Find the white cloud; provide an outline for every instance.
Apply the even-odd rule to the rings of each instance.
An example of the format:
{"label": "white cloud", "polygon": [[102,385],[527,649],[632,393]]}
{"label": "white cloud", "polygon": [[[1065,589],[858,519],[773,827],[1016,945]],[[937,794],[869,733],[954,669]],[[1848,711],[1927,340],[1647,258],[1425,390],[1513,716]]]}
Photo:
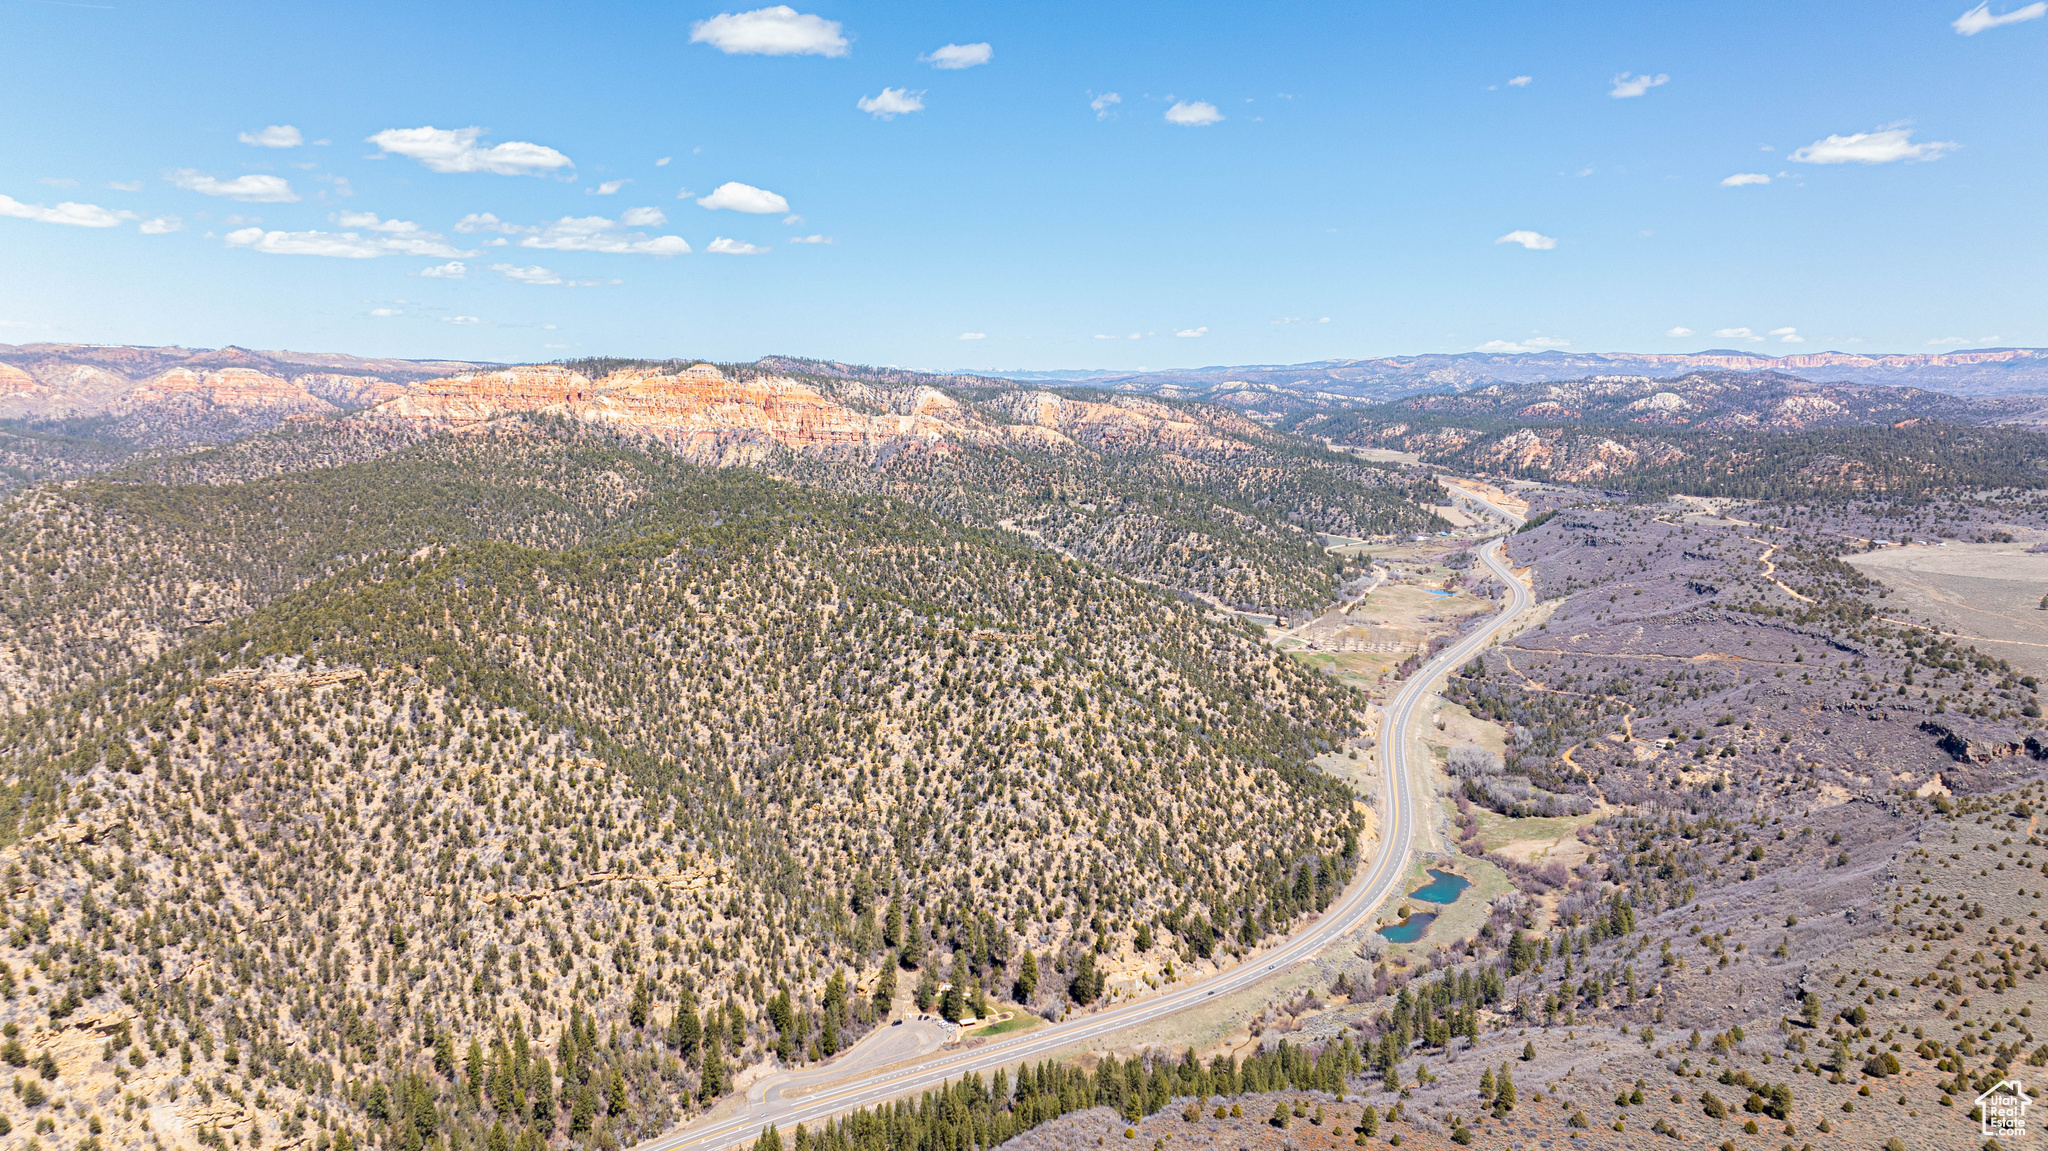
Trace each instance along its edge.
{"label": "white cloud", "polygon": [[1891,127],[1871,132],[1848,135],[1832,135],[1792,152],[1789,159],[1799,162],[1817,164],[1859,163],[1876,164],[1905,160],[1932,160],[1960,147],[1958,143],[1937,141],[1911,143],[1912,128]]}
{"label": "white cloud", "polygon": [[420,271],[418,275],[429,278],[466,279],[466,266],[460,261],[452,261],[448,263],[429,267]]}
{"label": "white cloud", "polygon": [[1206,326],[1201,326],[1191,329],[1177,330],[1175,333],[1176,337],[1187,338],[1197,338],[1205,335],[1208,330]]}
{"label": "white cloud", "polygon": [[986,334],[978,332],[963,332],[956,338],[960,340],[981,340],[986,338]]}
{"label": "white cloud", "polygon": [[1207,126],[1226,119],[1214,105],[1201,101],[1182,101],[1174,103],[1165,113],[1164,118],[1169,123],[1181,126]]}
{"label": "white cloud", "polygon": [[125,220],[134,218],[135,213],[107,209],[96,205],[64,201],[50,208],[40,204],[26,204],[4,195],[0,195],[0,216],[7,216],[40,222],[99,228],[116,226]]}
{"label": "white cloud", "polygon": [[286,255],[310,255],[340,258],[373,258],[389,254],[380,247],[377,239],[366,240],[356,233],[266,231],[260,227],[253,226],[228,233],[223,239],[228,246],[249,248],[269,254]]}
{"label": "white cloud", "polygon": [[1672,338],[1683,338],[1695,335],[1694,330],[1680,326],[1668,329],[1664,332],[1664,336]]}
{"label": "white cloud", "polygon": [[466,234],[486,231],[516,234],[533,230],[504,222],[490,213],[471,213],[463,217],[453,226],[453,230]]}
{"label": "white cloud", "polygon": [[931,64],[934,68],[948,70],[960,70],[988,63],[992,57],[992,47],[988,42],[966,44],[947,44],[927,55],[920,56],[919,61]]}
{"label": "white cloud", "polygon": [[1647,74],[1634,76],[1625,71],[1613,78],[1610,96],[1614,98],[1629,98],[1642,96],[1651,88],[1666,84],[1669,79],[1668,75],[1660,74],[1653,76]]}
{"label": "white cloud", "polygon": [[238,134],[238,140],[246,145],[277,149],[285,149],[301,146],[304,142],[303,134],[296,127],[288,125],[270,125],[254,133],[244,132]]}
{"label": "white cloud", "polygon": [[408,221],[381,221],[372,213],[340,213],[334,218],[345,227],[369,229],[378,234],[366,236],[357,231],[331,232],[314,230],[293,232],[250,226],[229,233],[223,238],[227,245],[275,255],[306,255],[336,258],[361,259],[395,255],[446,257],[469,255],[452,247],[440,235],[422,230]]}
{"label": "white cloud", "polygon": [[690,253],[691,247],[681,238],[673,235],[650,237],[638,233],[622,232],[614,221],[601,216],[582,217],[564,217],[539,229],[523,229],[527,234],[519,242],[520,246],[533,249],[564,251],[590,251],[617,254],[643,254],[664,257]]}
{"label": "white cloud", "polygon": [[184,225],[180,217],[174,216],[159,216],[142,221],[139,227],[140,234],[151,235],[169,234],[183,230]]}
{"label": "white cloud", "polygon": [[673,157],[667,156],[656,159],[654,166],[659,167],[667,166],[671,161]]}
{"label": "white cloud", "polygon": [[887,120],[892,119],[897,115],[920,111],[925,108],[922,98],[924,90],[912,91],[905,88],[885,88],[875,97],[862,97],[857,100],[857,107],[878,119]]}
{"label": "white cloud", "polygon": [[1527,75],[1518,75],[1506,81],[1507,85],[1513,87],[1526,87],[1531,83],[1533,78]]}
{"label": "white cloud", "polygon": [[1522,245],[1526,250],[1547,250],[1556,248],[1556,239],[1531,230],[1516,230],[1495,239],[1494,244],[1514,243]]}
{"label": "white cloud", "polygon": [[361,228],[397,236],[429,237],[438,240],[440,236],[423,231],[419,225],[413,222],[394,219],[381,219],[373,212],[354,212],[342,211],[329,216],[332,221],[346,228]]}
{"label": "white cloud", "polygon": [[631,181],[627,179],[620,179],[601,183],[594,188],[586,190],[588,194],[603,195],[611,195],[615,194]]}
{"label": "white cloud", "polygon": [[373,317],[385,318],[398,316],[404,314],[402,309],[381,307],[371,309],[369,315]]}
{"label": "white cloud", "polygon": [[1113,92],[1108,92],[1091,99],[1090,106],[1096,113],[1098,120],[1105,120],[1114,114],[1114,107],[1122,102],[1120,94]]}
{"label": "white cloud", "polygon": [[812,235],[789,238],[787,242],[794,244],[836,244],[836,239],[820,234],[812,234]]}
{"label": "white cloud", "polygon": [[729,181],[719,186],[709,194],[696,200],[700,207],[715,210],[730,210],[752,214],[782,214],[790,212],[788,202],[782,195],[743,183]]}
{"label": "white cloud", "polygon": [[716,237],[706,247],[707,252],[719,254],[740,255],[751,255],[765,253],[771,249],[724,237]]}
{"label": "white cloud", "polygon": [[1716,330],[1713,335],[1718,338],[1735,339],[1750,342],[1762,342],[1766,337],[1755,334],[1749,327],[1730,327]]}
{"label": "white cloud", "polygon": [[77,179],[65,177],[40,177],[36,182],[55,187],[75,187],[78,183]]}
{"label": "white cloud", "polygon": [[1737,173],[1724,178],[1720,183],[1723,187],[1736,187],[1752,185],[1768,185],[1771,181],[1771,176],[1761,173]]}
{"label": "white cloud", "polygon": [[486,172],[505,175],[538,174],[573,165],[571,158],[553,148],[528,142],[510,141],[486,148],[477,146],[483,128],[441,129],[428,126],[409,129],[386,129],[366,139],[385,153],[402,155],[416,160],[433,171],[443,173]]}
{"label": "white cloud", "polygon": [[129,182],[115,181],[107,185],[108,189],[130,192],[141,191],[144,186],[143,181],[133,181]]}
{"label": "white cloud", "polygon": [[1537,336],[1521,341],[1524,346],[1535,348],[1557,348],[1568,347],[1572,341],[1559,338]]}
{"label": "white cloud", "polygon": [[1804,338],[1797,335],[1797,329],[1793,327],[1782,327],[1768,331],[1768,335],[1779,338],[1782,343],[1797,344],[1805,342]]}
{"label": "white cloud", "polygon": [[251,174],[224,181],[193,169],[179,169],[165,178],[178,187],[210,196],[223,197],[244,202],[297,202],[300,197],[294,193],[285,179],[273,175]]}
{"label": "white cloud", "polygon": [[[453,226],[459,233],[494,232],[520,237],[519,246],[532,249],[563,251],[590,251],[617,254],[644,254],[664,257],[689,253],[692,249],[680,236],[652,236],[620,230],[624,227],[649,226],[666,221],[665,213],[653,208],[628,209],[618,222],[604,216],[564,217],[540,227],[508,223],[487,212],[467,214]],[[494,238],[487,246],[505,246],[509,241]]]}
{"label": "white cloud", "polygon": [[692,24],[691,42],[708,44],[728,54],[847,56],[850,48],[840,23],[809,14],[800,14],[786,4],[736,14],[724,13]]}
{"label": "white cloud", "polygon": [[474,325],[482,322],[478,317],[462,315],[448,317],[442,317],[441,322],[457,325]]}
{"label": "white cloud", "polygon": [[2048,14],[2048,2],[2035,2],[2006,13],[1994,14],[1988,11],[1988,0],[1958,17],[1951,25],[1958,34],[1971,36],[1991,28],[2040,18]]}
{"label": "white cloud", "polygon": [[793,213],[785,216],[781,222],[786,226],[794,226],[802,224],[806,221],[802,215]]}
{"label": "white cloud", "polygon": [[536,265],[524,267],[503,263],[491,265],[491,269],[516,282],[531,285],[559,285],[563,283],[561,276],[547,268]]}

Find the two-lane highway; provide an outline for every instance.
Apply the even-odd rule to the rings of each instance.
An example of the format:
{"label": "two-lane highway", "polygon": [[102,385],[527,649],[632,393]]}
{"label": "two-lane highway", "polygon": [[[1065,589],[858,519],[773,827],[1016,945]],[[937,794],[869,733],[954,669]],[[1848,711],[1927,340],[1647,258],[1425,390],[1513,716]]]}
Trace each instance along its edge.
{"label": "two-lane highway", "polygon": [[751,1139],[763,1127],[811,1123],[920,1091],[971,1072],[986,1073],[1099,1040],[1251,986],[1312,955],[1367,922],[1405,876],[1420,808],[1409,764],[1409,732],[1419,709],[1443,674],[1479,654],[1499,631],[1529,606],[1529,593],[1501,560],[1502,541],[1497,539],[1479,549],[1479,559],[1507,586],[1507,600],[1498,614],[1445,649],[1404,685],[1386,708],[1380,741],[1385,803],[1376,857],[1325,912],[1274,949],[1214,977],[1137,1002],[1050,1025],[1012,1038],[867,1075],[852,1074],[844,1081],[797,1098],[775,1097],[747,1104],[737,1115],[700,1121],[642,1144],[638,1151],[711,1151]]}

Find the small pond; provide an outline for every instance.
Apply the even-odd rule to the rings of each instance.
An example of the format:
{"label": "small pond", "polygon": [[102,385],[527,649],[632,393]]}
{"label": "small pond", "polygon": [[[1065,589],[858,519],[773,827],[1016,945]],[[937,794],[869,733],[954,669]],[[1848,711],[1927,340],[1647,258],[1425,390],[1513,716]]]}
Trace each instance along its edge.
{"label": "small pond", "polygon": [[1460,897],[1463,891],[1471,885],[1470,881],[1456,874],[1430,868],[1428,873],[1432,878],[1431,882],[1413,891],[1410,898],[1440,905],[1452,904]]}
{"label": "small pond", "polygon": [[1417,913],[1398,923],[1385,925],[1379,929],[1379,933],[1391,943],[1411,943],[1420,939],[1437,916],[1433,913]]}
{"label": "small pond", "polygon": [[1450,598],[1456,593],[1438,589],[1431,589],[1428,594],[1437,598]]}

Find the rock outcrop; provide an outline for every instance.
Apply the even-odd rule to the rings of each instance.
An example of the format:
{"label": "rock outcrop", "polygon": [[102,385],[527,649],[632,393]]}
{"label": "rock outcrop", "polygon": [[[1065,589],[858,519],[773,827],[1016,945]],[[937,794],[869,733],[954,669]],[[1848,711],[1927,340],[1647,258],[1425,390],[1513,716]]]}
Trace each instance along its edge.
{"label": "rock outcrop", "polygon": [[673,370],[628,369],[595,379],[561,366],[527,366],[457,375],[419,383],[373,409],[374,416],[464,426],[529,412],[551,413],[663,443],[684,457],[717,467],[755,463],[777,447],[821,456],[913,446],[944,453],[962,445],[1056,450],[1091,449],[1110,453],[1127,446],[1195,453],[1230,453],[1248,447],[1228,432],[1261,435],[1263,429],[1233,412],[1218,409],[1210,423],[1148,397],[1120,396],[1105,402],[1080,400],[1041,390],[998,394],[983,401],[996,417],[963,404],[944,391],[929,386],[895,387],[822,381],[839,393],[829,394],[817,383],[774,374],[730,376],[709,364]]}
{"label": "rock outcrop", "polygon": [[88,434],[137,448],[173,448],[224,442],[284,424],[382,404],[405,395],[410,382],[474,365],[361,359],[346,356],[256,352],[232,347],[218,350],[36,344],[20,346],[0,345],[0,419],[49,424],[89,419],[97,422]]}

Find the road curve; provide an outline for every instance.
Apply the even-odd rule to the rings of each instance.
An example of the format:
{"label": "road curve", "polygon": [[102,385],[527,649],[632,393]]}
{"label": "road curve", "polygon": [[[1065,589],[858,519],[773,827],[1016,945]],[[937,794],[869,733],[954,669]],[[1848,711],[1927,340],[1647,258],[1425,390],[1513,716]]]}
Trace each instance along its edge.
{"label": "road curve", "polygon": [[1445,649],[1404,685],[1387,707],[1379,742],[1387,802],[1377,856],[1328,909],[1276,948],[1213,977],[1148,999],[1039,1028],[1011,1039],[935,1057],[900,1068],[854,1078],[804,1097],[747,1104],[736,1116],[677,1129],[640,1145],[635,1151],[713,1151],[751,1140],[766,1125],[814,1124],[852,1110],[885,1102],[973,1072],[986,1073],[1117,1033],[1256,984],[1283,967],[1302,961],[1366,922],[1404,877],[1419,816],[1408,760],[1409,731],[1420,706],[1440,676],[1479,654],[1499,631],[1529,606],[1530,594],[1501,559],[1502,539],[1481,546],[1477,556],[1506,585],[1508,597],[1499,614]]}

